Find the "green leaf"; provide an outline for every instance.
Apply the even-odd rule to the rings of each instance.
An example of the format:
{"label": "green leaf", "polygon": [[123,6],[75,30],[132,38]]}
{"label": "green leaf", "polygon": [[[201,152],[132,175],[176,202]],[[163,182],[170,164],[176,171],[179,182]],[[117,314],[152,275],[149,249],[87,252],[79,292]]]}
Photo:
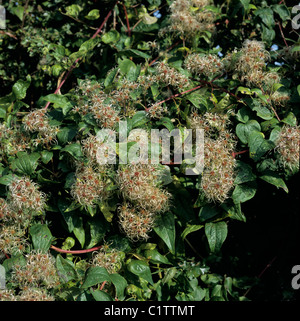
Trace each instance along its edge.
{"label": "green leaf", "polygon": [[104,86],[107,87],[111,84],[112,84],[118,71],[118,68],[114,68],[114,69],[107,73],[107,75],[104,82]]}
{"label": "green leaf", "polygon": [[298,95],[300,96],[300,85],[298,85],[297,88]]}
{"label": "green leaf", "polygon": [[68,6],[65,8],[66,10],[67,15],[71,16],[75,18],[78,18],[79,13],[83,10],[79,5],[75,4]]}
{"label": "green leaf", "polygon": [[188,235],[193,232],[197,231],[204,227],[204,225],[188,225],[184,230],[181,235],[182,239],[185,239],[187,236]]}
{"label": "green leaf", "polygon": [[41,153],[41,159],[44,164],[47,164],[53,157],[53,152],[47,151],[48,150],[43,150]]}
{"label": "green leaf", "polygon": [[166,117],[162,117],[159,121],[156,122],[157,125],[161,125],[167,128],[170,132],[175,128],[173,123],[170,118]]}
{"label": "green leaf", "polygon": [[67,152],[71,155],[76,159],[78,159],[83,156],[81,149],[81,145],[78,143],[74,143],[66,146],[62,149],[61,148],[61,152]]}
{"label": "green leaf", "polygon": [[18,153],[18,158],[13,160],[11,164],[13,170],[17,170],[19,172],[23,174],[31,175],[35,170],[38,165],[38,160],[41,156],[37,153],[28,154],[24,153]]}
{"label": "green leaf", "polygon": [[108,272],[107,271],[104,267],[90,267],[87,272],[86,275],[85,279],[81,287],[84,289],[95,285],[101,283],[105,281],[110,281],[110,277]]}
{"label": "green leaf", "polygon": [[11,270],[11,268],[12,270],[14,265],[25,266],[27,262],[26,261],[25,257],[22,254],[15,256],[13,256],[10,258],[5,260],[2,264],[5,269],[7,272]]}
{"label": "green leaf", "polygon": [[146,250],[145,253],[145,257],[148,259],[150,259],[150,262],[154,264],[170,264],[169,260],[164,256],[159,253],[156,249],[152,249],[154,250]]}
{"label": "green leaf", "polygon": [[48,102],[53,103],[53,107],[56,108],[61,108],[63,112],[63,113],[65,116],[68,112],[70,110],[73,108],[72,104],[71,104],[66,96],[57,94],[50,94],[44,97],[43,96],[43,100]]}
{"label": "green leaf", "polygon": [[23,21],[24,11],[24,7],[20,6],[16,6],[18,7],[12,7],[10,10],[11,13],[17,16],[20,20],[21,21]]}
{"label": "green leaf", "polygon": [[143,126],[143,125],[149,121],[149,117],[148,119],[147,114],[145,111],[137,111],[132,118],[132,128],[135,128]]}
{"label": "green leaf", "polygon": [[77,132],[77,129],[74,127],[62,127],[61,129],[60,127],[58,134],[57,132],[57,137],[60,144],[64,145],[68,142],[72,141],[72,139],[76,136]]}
{"label": "green leaf", "polygon": [[280,17],[283,22],[289,20],[290,18],[290,12],[287,7],[283,4],[276,4],[272,6],[273,11],[275,11]]}
{"label": "green leaf", "polygon": [[96,301],[113,301],[112,297],[107,293],[101,290],[97,290],[91,289],[91,293],[93,297]]}
{"label": "green leaf", "polygon": [[136,260],[131,260],[127,267],[130,272],[142,278],[151,284],[154,285],[151,273],[150,267],[144,261]]}
{"label": "green leaf", "polygon": [[215,223],[206,223],[205,226],[205,234],[208,240],[208,242],[211,252],[215,253],[219,251],[227,236],[228,231],[227,226],[227,224],[223,221]]}
{"label": "green leaf", "polygon": [[174,216],[170,211],[159,216],[156,221],[156,225],[154,228],[154,230],[159,237],[163,240],[170,250],[170,251],[174,253],[175,251],[175,221]]}
{"label": "green leaf", "polygon": [[219,214],[219,211],[217,207],[210,205],[205,205],[200,209],[199,214],[199,220],[201,223],[214,217]]}
{"label": "green leaf", "polygon": [[117,296],[119,300],[123,300],[125,297],[124,292],[128,284],[125,278],[120,275],[121,274],[114,273],[109,275],[111,276],[110,277],[111,281],[115,287],[116,291],[116,296]]}
{"label": "green leaf", "polygon": [[245,10],[245,11],[249,11],[248,10],[250,4],[250,0],[240,0],[240,1],[243,6]]}
{"label": "green leaf", "polygon": [[64,259],[59,253],[56,257],[56,265],[60,279],[65,283],[66,283],[72,280],[76,280],[77,279],[77,275],[73,262],[69,261],[68,259]]}
{"label": "green leaf", "polygon": [[261,179],[277,187],[277,188],[281,188],[287,193],[289,192],[287,187],[283,179],[275,172],[269,170],[264,172],[263,171],[263,175],[259,177]]}
{"label": "green leaf", "polygon": [[125,49],[127,50],[123,50],[118,53],[123,54],[124,54],[130,57],[141,57],[145,59],[150,59],[151,57],[151,56],[139,50],[135,49]]}
{"label": "green leaf", "polygon": [[88,14],[88,15],[85,16],[86,19],[91,20],[95,20],[99,18],[100,16],[100,14],[99,9],[95,9],[91,10]]}
{"label": "green leaf", "polygon": [[252,113],[249,109],[248,107],[244,106],[241,108],[240,108],[236,114],[236,118],[237,118],[239,122],[246,123],[252,118],[253,118]]}
{"label": "green leaf", "polygon": [[119,67],[122,73],[126,75],[130,70],[131,69],[136,69],[136,66],[134,62],[128,59],[124,59],[119,62]]}
{"label": "green leaf", "polygon": [[239,160],[237,160],[236,163],[236,172],[237,172],[234,184],[241,184],[247,182],[252,181],[256,179],[256,175],[253,174],[251,166]]}
{"label": "green leaf", "polygon": [[83,248],[85,241],[85,232],[83,224],[83,218],[80,216],[78,216],[78,218],[75,223],[73,230],[73,232],[76,237],[80,243],[82,248]]}
{"label": "green leaf", "polygon": [[52,240],[54,239],[47,225],[38,223],[39,224],[32,225],[29,230],[29,233],[31,237],[34,249],[38,250],[47,251],[48,251],[51,245]]}
{"label": "green leaf", "polygon": [[247,201],[254,197],[255,194],[257,189],[252,183],[252,185],[246,184],[242,184],[236,186],[232,194],[232,198],[235,204],[242,203]]}
{"label": "green leaf", "polygon": [[12,91],[15,95],[16,99],[20,100],[25,98],[26,96],[26,92],[29,87],[31,82],[31,78],[29,74],[26,78],[26,81],[22,80],[19,80],[14,84],[12,88]]}
{"label": "green leaf", "polygon": [[249,136],[253,130],[260,131],[261,129],[260,124],[255,120],[250,120],[245,124],[241,124],[241,123],[236,126],[236,133],[240,140],[245,144],[249,143],[248,142]]}
{"label": "green leaf", "polygon": [[7,186],[11,184],[14,179],[15,179],[16,175],[10,174],[9,174],[2,176],[0,179],[0,184]]}
{"label": "green leaf", "polygon": [[87,223],[90,229],[90,234],[89,232],[90,238],[89,242],[86,246],[86,248],[90,248],[94,246],[99,243],[103,239],[105,235],[108,230],[108,227],[104,220],[98,217],[94,217],[96,218],[90,218]]}
{"label": "green leaf", "polygon": [[287,116],[283,119],[282,118],[282,122],[287,124],[291,126],[297,126],[297,119],[295,115],[291,112],[289,112]]}
{"label": "green leaf", "polygon": [[151,16],[146,12],[141,14],[140,13],[139,18],[143,18],[142,19],[144,23],[144,24],[149,25],[156,23],[158,19],[156,17],[152,16]]}
{"label": "green leaf", "polygon": [[271,29],[275,26],[275,22],[272,9],[270,8],[262,8],[255,11],[254,12],[255,15],[260,17],[264,24]]}
{"label": "green leaf", "polygon": [[266,152],[274,148],[275,147],[275,143],[270,140],[266,140],[261,132],[254,130],[250,135],[248,140],[249,140],[248,144],[250,149],[250,156],[253,160],[257,162]]}
{"label": "green leaf", "polygon": [[221,205],[225,210],[228,214],[230,218],[245,222],[246,222],[246,218],[244,214],[242,213],[241,208],[241,203],[237,203],[232,206],[228,208],[227,205],[223,204]]}
{"label": "green leaf", "polygon": [[114,30],[110,30],[110,31],[102,35],[101,39],[105,44],[114,43],[115,43],[120,39],[120,35],[118,31]]}

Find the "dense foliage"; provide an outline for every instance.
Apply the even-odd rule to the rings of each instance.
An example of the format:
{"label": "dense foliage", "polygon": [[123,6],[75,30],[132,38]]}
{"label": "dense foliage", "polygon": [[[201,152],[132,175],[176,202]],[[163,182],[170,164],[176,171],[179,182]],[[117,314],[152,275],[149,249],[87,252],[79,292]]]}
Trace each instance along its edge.
{"label": "dense foliage", "polygon": [[[278,227],[287,223],[289,234],[296,233],[298,195],[296,191],[299,175],[299,120],[300,87],[299,83],[300,43],[298,32],[291,27],[291,7],[284,1],[229,0],[225,1],[196,0],[66,1],[39,1],[21,0],[4,3],[6,10],[6,29],[0,29],[0,262],[5,271],[6,288],[0,291],[0,300],[194,300],[198,301],[247,300],[250,289],[259,287],[261,280],[256,277],[274,257],[274,253],[263,253],[259,262],[250,261],[240,243],[252,242],[248,234],[255,234],[255,225],[264,224],[270,239],[282,232]],[[125,150],[137,152],[137,158],[148,155],[152,143],[144,134],[152,129],[166,130],[204,129],[204,171],[199,175],[186,175],[186,169],[192,167],[188,160],[179,165],[173,158],[160,164],[124,164],[124,145],[117,143],[117,164],[100,164],[97,156],[103,145],[96,137],[105,128],[118,138],[128,135]],[[283,199],[284,214],[273,214],[274,195]],[[276,299],[293,299],[294,292],[286,286]],[[127,120],[127,128],[120,127],[120,121]],[[259,298],[269,299],[262,294]]]}

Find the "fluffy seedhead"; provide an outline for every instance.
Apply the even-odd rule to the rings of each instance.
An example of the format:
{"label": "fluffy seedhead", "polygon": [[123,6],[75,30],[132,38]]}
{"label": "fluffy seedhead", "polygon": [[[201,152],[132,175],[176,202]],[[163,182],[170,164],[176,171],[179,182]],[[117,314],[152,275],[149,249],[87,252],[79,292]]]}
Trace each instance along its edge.
{"label": "fluffy seedhead", "polygon": [[185,63],[186,68],[191,71],[191,73],[195,74],[199,76],[205,76],[209,78],[211,78],[223,72],[224,67],[222,62],[220,58],[218,56],[210,54],[206,55],[192,54],[186,58]]}
{"label": "fluffy seedhead", "polygon": [[293,171],[299,171],[299,158],[300,130],[300,126],[296,126],[284,125],[281,130],[280,134],[277,141],[277,145],[276,149],[279,155],[279,160],[282,165],[287,168]]}
{"label": "fluffy seedhead", "polygon": [[171,194],[157,185],[158,183],[157,179],[159,174],[157,169],[155,166],[143,164],[130,164],[118,169],[117,175],[117,181],[121,192],[124,198],[135,204],[139,207],[148,211],[152,213],[162,213],[168,210],[170,204],[170,200]]}
{"label": "fluffy seedhead", "polygon": [[177,90],[181,90],[185,88],[189,85],[189,78],[179,72],[174,68],[170,67],[170,66],[163,62],[158,62],[155,67],[155,73],[157,82],[158,82],[164,85],[169,86],[169,85],[177,89]]}
{"label": "fluffy seedhead", "polygon": [[166,30],[162,30],[161,34],[167,31],[169,31],[181,34],[187,39],[191,38],[197,34],[207,31],[213,33],[215,30],[214,19],[215,21],[215,14],[205,7],[212,4],[210,0],[174,0],[170,6],[171,14],[169,20],[169,26]]}
{"label": "fluffy seedhead", "polygon": [[18,126],[13,128],[9,128],[3,123],[4,124],[0,124],[0,162],[4,155],[5,156],[15,156],[18,152],[23,151],[30,148],[31,144],[31,140],[29,136],[25,134],[27,133],[22,132]]}
{"label": "fluffy seedhead", "polygon": [[14,292],[13,290],[9,289],[0,289],[0,301],[17,301],[17,297]]}
{"label": "fluffy seedhead", "polygon": [[99,251],[93,252],[93,256],[91,262],[91,266],[98,266],[103,267],[107,269],[108,273],[118,273],[118,272],[122,267],[122,265],[123,253],[112,248],[105,244]]}
{"label": "fluffy seedhead", "polygon": [[44,107],[43,109],[38,109],[31,112],[27,115],[24,117],[23,122],[25,130],[31,133],[38,132],[38,136],[35,140],[34,138],[34,143],[35,145],[44,144],[48,144],[55,143],[56,141],[56,136],[60,129],[56,126],[50,125],[49,118],[46,113],[47,113],[47,111]]}
{"label": "fluffy seedhead", "polygon": [[152,229],[154,225],[155,219],[155,215],[147,210],[130,206],[128,203],[124,203],[119,209],[119,222],[122,230],[130,240],[135,241],[143,240],[147,240]]}
{"label": "fluffy seedhead", "polygon": [[30,253],[26,255],[26,264],[24,265],[15,264],[13,269],[12,276],[14,281],[18,282],[19,286],[23,289],[30,287],[35,287],[44,286],[47,288],[52,288],[60,284],[59,279],[57,271],[55,265],[55,259],[52,255],[48,253],[44,253],[40,251],[33,250]]}
{"label": "fluffy seedhead", "polygon": [[55,301],[55,298],[52,296],[48,294],[46,289],[36,288],[29,288],[22,290],[18,296],[16,297],[17,299],[17,301]]}
{"label": "fluffy seedhead", "polygon": [[236,163],[232,154],[236,145],[236,140],[234,135],[228,130],[228,126],[230,123],[229,115],[225,114],[205,113],[204,115],[200,115],[195,111],[190,118],[190,123],[192,128],[204,129],[204,170],[202,175],[201,184],[202,189],[206,197],[210,201],[223,203],[229,196],[229,193],[233,187],[235,175],[235,167]]}
{"label": "fluffy seedhead", "polygon": [[25,234],[25,230],[16,225],[10,225],[6,224],[1,226],[0,227],[0,251],[3,251],[8,254],[13,255],[19,254],[24,252],[26,249],[27,242],[26,241]]}
{"label": "fluffy seedhead", "polygon": [[96,203],[104,200],[108,198],[109,194],[107,190],[107,185],[103,178],[102,173],[95,169],[91,166],[81,167],[77,168],[76,175],[76,179],[74,183],[71,188],[71,194],[73,198],[83,206],[95,206]]}
{"label": "fluffy seedhead", "polygon": [[30,210],[38,213],[44,211],[45,206],[46,196],[43,192],[39,191],[38,185],[32,181],[28,177],[24,177],[20,178],[16,177],[9,185],[9,193],[8,198],[12,206],[16,209],[25,211]]}

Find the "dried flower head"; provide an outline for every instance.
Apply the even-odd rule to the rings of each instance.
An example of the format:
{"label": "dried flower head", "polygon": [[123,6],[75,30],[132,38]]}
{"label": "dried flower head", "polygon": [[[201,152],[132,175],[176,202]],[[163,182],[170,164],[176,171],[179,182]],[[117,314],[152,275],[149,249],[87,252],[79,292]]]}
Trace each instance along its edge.
{"label": "dried flower head", "polygon": [[121,228],[128,238],[133,241],[143,240],[147,240],[149,238],[149,234],[154,226],[155,216],[154,214],[144,209],[140,209],[132,207],[128,203],[124,203],[119,209],[119,221]]}
{"label": "dried flower head", "polygon": [[55,259],[52,255],[48,253],[44,253],[40,251],[33,250],[33,251],[26,255],[26,264],[24,265],[15,264],[12,274],[13,274],[13,278],[19,285],[23,289],[29,286],[33,287],[44,286],[48,288],[53,288],[59,284],[59,277],[55,265]]}
{"label": "dried flower head", "polygon": [[18,296],[17,295],[17,300],[20,301],[55,301],[55,298],[49,294],[48,294],[46,289],[36,288],[27,288],[23,290],[22,290]]}
{"label": "dried flower head", "polygon": [[277,141],[277,145],[276,149],[279,154],[279,158],[280,162],[284,167],[288,168],[293,171],[299,171],[299,157],[300,131],[300,127],[296,126],[284,125],[281,130],[280,134]]}
{"label": "dried flower head", "polygon": [[170,205],[170,200],[171,194],[157,185],[158,183],[158,177],[159,173],[156,167],[151,165],[137,163],[139,164],[132,164],[126,165],[118,170],[117,175],[117,181],[124,198],[132,202],[141,208],[149,211],[153,213],[163,212],[167,211]]}
{"label": "dried flower head", "polygon": [[204,8],[212,3],[210,0],[174,0],[170,6],[171,14],[169,19],[170,21],[169,31],[178,33],[182,34],[187,38],[193,37],[195,35],[207,31],[212,33],[215,29],[214,21],[215,19],[215,15],[211,10]]}
{"label": "dried flower head", "polygon": [[12,289],[0,289],[0,301],[17,301],[17,297]]}
{"label": "dried flower head", "polygon": [[25,236],[25,230],[15,225],[9,225],[5,224],[7,225],[0,226],[0,251],[3,251],[11,255],[14,255],[22,253],[26,250],[26,246],[27,244]]}
{"label": "dried flower head", "polygon": [[189,85],[189,78],[179,72],[174,68],[171,67],[165,63],[161,62],[158,62],[155,67],[156,71],[156,80],[161,83],[168,86],[169,85],[179,90],[181,90]]}
{"label": "dried flower head", "polygon": [[222,73],[222,72],[224,68],[223,64],[221,60],[218,56],[210,54],[206,55],[192,54],[186,58],[185,63],[186,68],[192,72],[192,73],[197,75],[199,76],[203,75],[209,78],[213,78],[212,77]]}
{"label": "dried flower head", "polygon": [[87,206],[94,206],[98,202],[107,199],[110,193],[107,190],[107,185],[103,178],[102,174],[99,171],[95,170],[91,166],[87,166],[82,168],[78,168],[76,172],[76,179],[75,183],[71,186],[71,194],[74,199],[82,205]]}
{"label": "dried flower head", "polygon": [[118,273],[122,266],[123,252],[117,251],[116,249],[112,248],[105,244],[99,251],[93,252],[93,255],[91,263],[92,266],[98,266],[106,268],[109,273]]}
{"label": "dried flower head", "polygon": [[195,111],[190,118],[190,123],[192,128],[204,129],[204,170],[202,174],[201,185],[203,192],[209,201],[218,202],[224,202],[229,197],[229,193],[233,187],[235,175],[235,167],[236,163],[232,154],[236,145],[236,141],[235,137],[228,129],[230,122],[229,115],[227,114],[205,113],[204,115],[200,115]]}
{"label": "dried flower head", "polygon": [[24,177],[20,178],[16,177],[9,185],[9,195],[8,197],[13,207],[17,209],[24,210],[29,210],[37,212],[40,212],[44,211],[45,205],[45,201],[46,197],[44,193],[40,191],[38,185],[32,181],[28,177]]}
{"label": "dried flower head", "polygon": [[37,109],[31,112],[24,117],[23,122],[25,130],[32,133],[37,131],[38,135],[39,136],[35,139],[35,143],[36,145],[43,144],[47,144],[56,142],[56,136],[60,129],[56,126],[51,125],[50,122],[49,118],[46,113],[47,113],[47,111],[44,107],[43,109]]}

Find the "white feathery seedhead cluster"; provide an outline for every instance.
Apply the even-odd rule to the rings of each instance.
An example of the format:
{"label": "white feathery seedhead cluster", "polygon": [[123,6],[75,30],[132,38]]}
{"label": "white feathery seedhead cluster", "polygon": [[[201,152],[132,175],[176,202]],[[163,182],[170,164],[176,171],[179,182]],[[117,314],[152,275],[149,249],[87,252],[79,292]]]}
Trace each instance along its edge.
{"label": "white feathery seedhead cluster", "polygon": [[27,177],[23,177],[21,178],[15,178],[9,185],[9,194],[8,198],[12,206],[17,209],[24,210],[31,210],[37,212],[41,212],[44,210],[45,206],[46,197],[44,193],[40,191],[38,185],[31,180]]}
{"label": "white feathery seedhead cluster", "polygon": [[98,266],[106,268],[109,274],[110,273],[118,273],[122,266],[122,261],[123,257],[121,254],[121,252],[109,247],[109,246],[105,244],[99,251],[93,252],[93,255],[91,263],[92,266]]}
{"label": "white feathery seedhead cluster", "polygon": [[86,166],[84,167],[79,167],[76,172],[76,179],[74,183],[71,188],[71,196],[79,203],[84,206],[95,206],[96,203],[108,199],[109,193],[107,190],[107,185],[103,178],[101,173],[90,166]]}
{"label": "white feathery seedhead cluster", "polygon": [[20,293],[16,298],[17,301],[55,301],[55,298],[49,294],[48,294],[46,289],[36,288],[31,287],[23,290]]}
{"label": "white feathery seedhead cluster", "polygon": [[156,78],[157,82],[163,83],[165,85],[169,85],[179,90],[181,90],[189,85],[189,78],[179,72],[174,68],[171,67],[167,64],[163,62],[158,62],[155,67],[156,73]]}
{"label": "white feathery seedhead cluster", "polygon": [[172,32],[177,32],[184,35],[187,38],[193,37],[195,35],[201,32],[207,31],[211,33],[215,31],[215,26],[214,22],[215,18],[215,14],[211,11],[205,8],[207,6],[213,3],[209,0],[174,0],[170,6],[171,14],[169,19],[170,21],[170,25],[167,29]]}
{"label": "white feathery seedhead cluster", "polygon": [[27,115],[24,117],[23,122],[25,130],[32,133],[37,132],[38,133],[38,137],[34,140],[34,144],[36,145],[43,144],[48,144],[56,142],[56,136],[59,130],[58,126],[54,126],[50,125],[48,116],[46,115],[47,111],[44,107],[43,109],[38,109],[31,112]]}
{"label": "white feathery seedhead cluster", "polygon": [[29,136],[22,132],[20,130],[18,126],[13,128],[8,128],[5,123],[1,124],[0,125],[0,160],[4,155],[9,156],[15,156],[18,152],[23,151],[30,148],[31,144],[31,140]]}
{"label": "white feathery seedhead cluster", "polygon": [[129,164],[119,169],[117,173],[117,181],[121,192],[124,198],[135,204],[139,207],[149,211],[153,213],[162,213],[168,210],[169,206],[169,200],[171,195],[165,190],[157,185],[157,180],[158,174],[157,170],[154,166],[146,164]]}
{"label": "white feathery seedhead cluster", "polygon": [[159,174],[159,172],[155,166],[144,164],[129,164],[131,165],[126,165],[119,169],[117,173],[117,182],[121,191],[125,201],[119,209],[119,222],[122,229],[128,238],[134,241],[145,239],[147,240],[154,224],[156,216],[165,212],[169,209],[171,194],[161,187],[157,186]]}
{"label": "white feathery seedhead cluster", "polygon": [[227,114],[222,115],[208,112],[203,115],[199,115],[195,112],[190,119],[191,127],[194,128],[204,129],[204,170],[202,175],[201,184],[202,189],[206,197],[210,201],[223,203],[229,196],[229,192],[232,190],[235,176],[235,168],[236,162],[232,154],[234,150],[236,143],[235,137],[227,128],[230,123],[229,118]]}
{"label": "white feathery seedhead cluster", "polygon": [[192,72],[194,74],[201,76],[203,75],[209,78],[211,78],[223,72],[224,66],[220,58],[216,55],[209,54],[207,55],[191,54],[186,58],[185,63],[186,68]]}
{"label": "white feathery seedhead cluster", "polygon": [[52,288],[60,284],[59,279],[57,271],[55,265],[55,259],[52,255],[48,253],[44,253],[40,251],[33,250],[28,254],[26,256],[26,264],[24,265],[15,264],[12,274],[13,280],[17,282],[21,288],[25,289],[30,286],[31,287],[35,287],[44,286],[47,288]]}
{"label": "white feathery seedhead cluster", "polygon": [[121,228],[129,239],[133,241],[146,240],[149,238],[149,234],[154,226],[155,220],[155,214],[148,211],[144,209],[139,209],[132,206],[125,202],[119,209],[119,221]]}
{"label": "white feathery seedhead cluster", "polygon": [[280,162],[283,166],[292,170],[293,171],[299,171],[299,154],[300,146],[299,148],[300,140],[300,126],[296,126],[284,125],[281,130],[279,137],[277,141],[277,145],[276,149],[279,154],[279,158]]}
{"label": "white feathery seedhead cluster", "polygon": [[0,226],[0,251],[4,251],[4,253],[9,253],[7,254],[14,255],[19,254],[24,252],[27,244],[25,236],[25,230],[22,228],[16,225],[10,225],[4,224],[6,225]]}

